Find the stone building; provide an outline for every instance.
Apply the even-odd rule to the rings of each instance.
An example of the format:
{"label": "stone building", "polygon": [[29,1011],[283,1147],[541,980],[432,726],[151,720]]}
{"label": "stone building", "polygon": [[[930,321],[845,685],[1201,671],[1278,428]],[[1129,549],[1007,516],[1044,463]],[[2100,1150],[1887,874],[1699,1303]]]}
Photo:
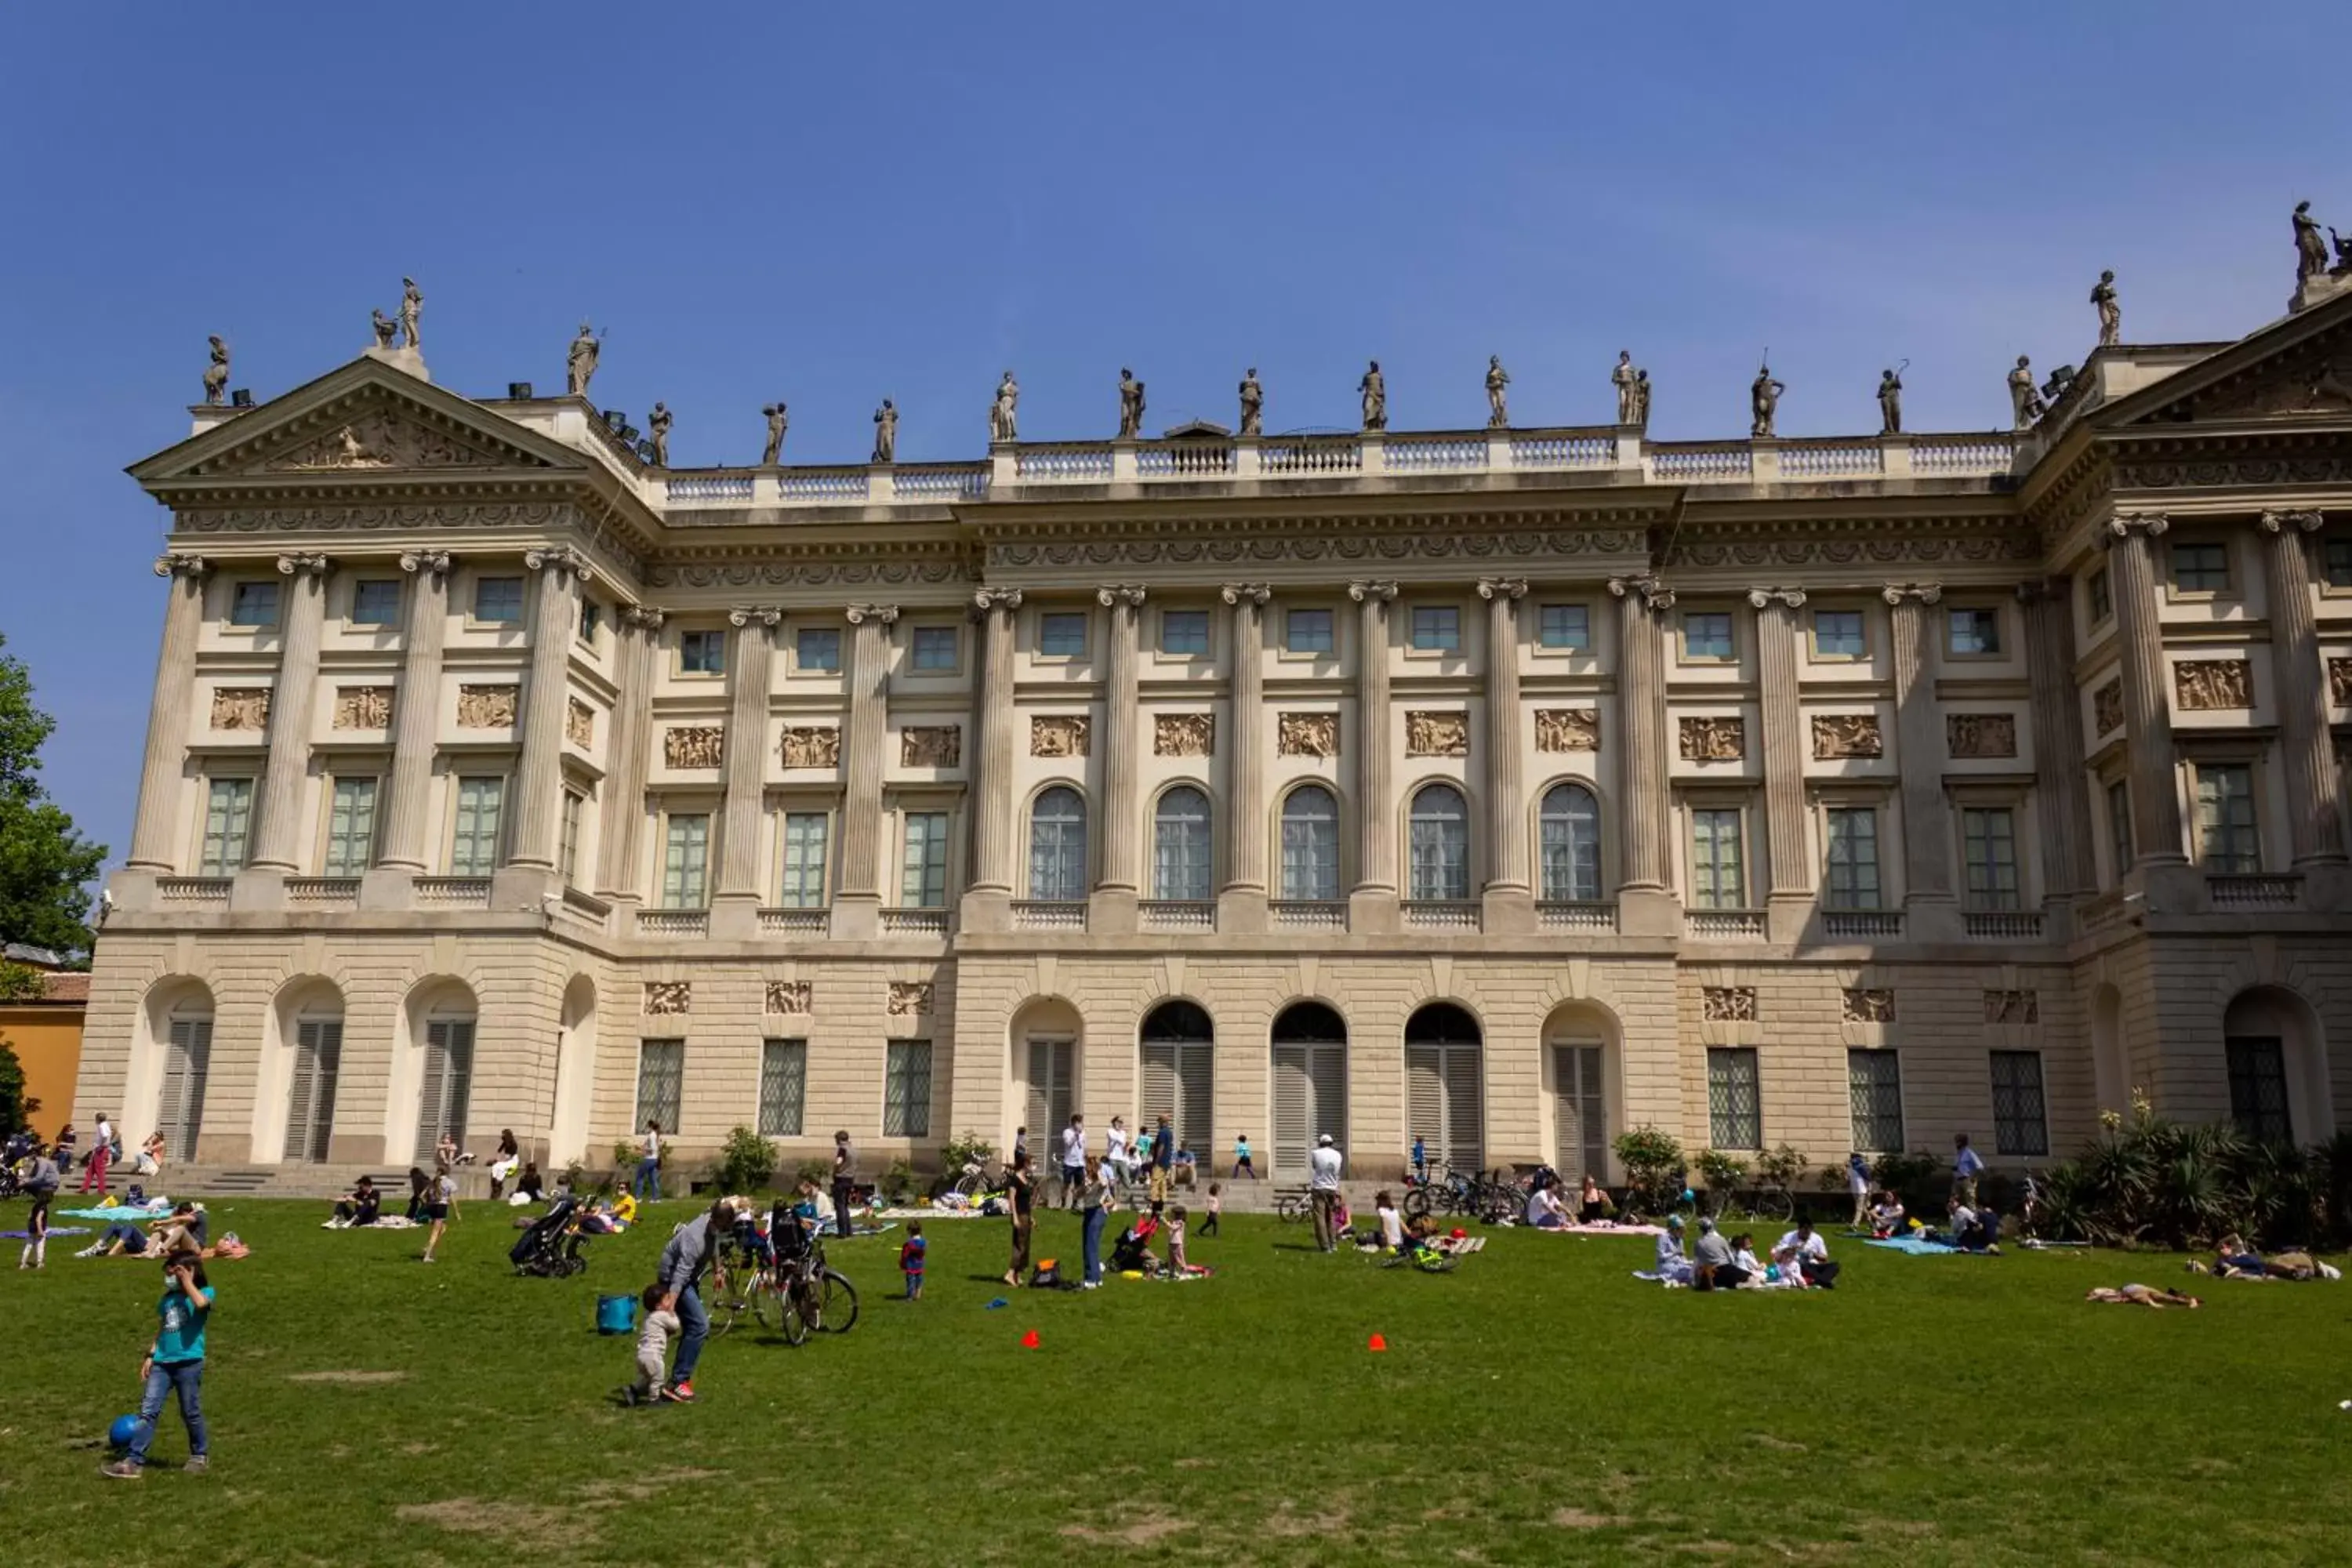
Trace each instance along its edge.
{"label": "stone building", "polygon": [[1168,1114],[1222,1168],[1243,1132],[1287,1176],[1323,1131],[1378,1174],[1421,1133],[1438,1160],[1612,1170],[1611,1136],[1652,1122],[1695,1148],[1948,1149],[1956,1131],[2011,1165],[2068,1152],[2137,1089],[2165,1112],[2315,1141],[2351,1112],[2352,964],[2336,726],[2352,716],[2352,296],[2222,343],[2104,346],[2029,430],[1665,443],[1628,426],[1238,438],[1197,424],[1156,440],[1000,443],[971,463],[656,468],[583,398],[467,399],[429,383],[413,354],[371,353],[260,406],[198,408],[195,434],[131,471],[171,513],[161,654],[134,841],[96,963],[77,1099],[211,1164],[404,1165],[446,1127],[478,1148],[509,1126],[559,1162],[597,1163],[651,1114],[691,1153],[749,1123],[806,1153],[845,1127],[872,1158],[932,1159],[946,1138]]}

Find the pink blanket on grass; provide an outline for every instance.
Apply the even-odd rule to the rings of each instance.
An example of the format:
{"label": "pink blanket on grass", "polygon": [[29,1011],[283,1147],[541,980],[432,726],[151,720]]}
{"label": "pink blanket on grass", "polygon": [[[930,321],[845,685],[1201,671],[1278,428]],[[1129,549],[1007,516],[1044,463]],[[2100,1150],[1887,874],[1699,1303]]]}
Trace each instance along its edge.
{"label": "pink blanket on grass", "polygon": [[1539,1233],[1586,1236],[1655,1237],[1665,1233],[1661,1226],[1644,1225],[1573,1224],[1556,1227],[1532,1227]]}

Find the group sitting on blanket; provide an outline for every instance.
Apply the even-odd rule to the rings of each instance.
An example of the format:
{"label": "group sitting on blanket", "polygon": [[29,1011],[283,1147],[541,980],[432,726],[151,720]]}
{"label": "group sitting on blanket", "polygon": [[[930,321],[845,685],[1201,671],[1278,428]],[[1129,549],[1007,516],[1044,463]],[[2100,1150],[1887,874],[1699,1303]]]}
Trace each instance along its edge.
{"label": "group sitting on blanket", "polygon": [[1773,1245],[1769,1264],[1756,1255],[1749,1235],[1724,1236],[1712,1219],[1700,1219],[1700,1233],[1689,1257],[1684,1255],[1680,1242],[1685,1225],[1680,1215],[1668,1216],[1666,1231],[1658,1237],[1654,1269],[1635,1276],[1670,1287],[1710,1290],[1747,1288],[1833,1289],[1840,1266],[1829,1259],[1826,1242],[1808,1221],[1801,1221]]}

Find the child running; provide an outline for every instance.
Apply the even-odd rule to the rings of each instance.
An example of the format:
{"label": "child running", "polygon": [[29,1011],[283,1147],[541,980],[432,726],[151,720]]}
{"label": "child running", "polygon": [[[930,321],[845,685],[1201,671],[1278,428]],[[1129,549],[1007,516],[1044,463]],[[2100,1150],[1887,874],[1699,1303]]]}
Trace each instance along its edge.
{"label": "child running", "polygon": [[425,1214],[430,1224],[428,1238],[421,1261],[429,1264],[436,1261],[436,1251],[443,1237],[455,1197],[457,1183],[453,1174],[445,1168],[429,1179]]}
{"label": "child running", "polygon": [[1257,1179],[1257,1174],[1255,1171],[1249,1136],[1244,1132],[1236,1139],[1234,1174],[1238,1177],[1245,1174],[1254,1181]]}
{"label": "child running", "polygon": [[907,1227],[908,1236],[900,1249],[899,1265],[905,1282],[905,1300],[911,1301],[920,1299],[924,1275],[927,1247],[920,1221],[909,1221]]}
{"label": "child running", "polygon": [[156,1310],[162,1325],[141,1370],[143,1389],[136,1432],[126,1458],[103,1467],[102,1473],[113,1479],[141,1479],[167,1393],[175,1393],[188,1436],[190,1454],[184,1473],[201,1474],[208,1468],[207,1432],[201,1406],[201,1380],[205,1352],[205,1330],[217,1295],[206,1279],[201,1257],[192,1249],[171,1252],[164,1262],[165,1289]]}
{"label": "child running", "polygon": [[1204,1237],[1219,1235],[1222,1206],[1222,1185],[1216,1182],[1208,1185],[1204,1218],[1200,1234]]}
{"label": "child running", "polygon": [[627,1391],[627,1403],[634,1405],[656,1403],[667,1379],[666,1356],[668,1342],[679,1334],[682,1322],[675,1310],[663,1308],[664,1291],[659,1282],[647,1286],[641,1298],[643,1317],[635,1350],[636,1381]]}
{"label": "child running", "polygon": [[31,1203],[26,1228],[27,1240],[20,1255],[19,1268],[44,1269],[49,1206],[63,1179],[56,1159],[35,1149],[25,1181]]}

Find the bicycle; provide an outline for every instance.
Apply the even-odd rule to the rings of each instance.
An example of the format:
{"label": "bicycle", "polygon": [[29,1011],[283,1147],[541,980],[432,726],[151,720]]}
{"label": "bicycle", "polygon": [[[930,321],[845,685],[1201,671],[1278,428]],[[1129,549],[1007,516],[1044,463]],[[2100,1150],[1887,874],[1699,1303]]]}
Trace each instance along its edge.
{"label": "bicycle", "polygon": [[761,1295],[773,1291],[772,1254],[748,1221],[715,1243],[705,1302],[712,1338],[725,1334],[747,1310],[764,1324],[768,1320],[761,1311]]}
{"label": "bicycle", "polygon": [[1310,1194],[1304,1190],[1292,1190],[1276,1195],[1274,1209],[1278,1222],[1292,1223],[1305,1221],[1311,1216],[1312,1205]]}
{"label": "bicycle", "polygon": [[776,1327],[791,1345],[803,1344],[812,1331],[839,1334],[849,1332],[858,1319],[858,1299],[855,1286],[842,1273],[826,1265],[822,1235],[811,1234],[800,1256],[786,1261],[780,1272],[782,1278],[775,1298]]}

